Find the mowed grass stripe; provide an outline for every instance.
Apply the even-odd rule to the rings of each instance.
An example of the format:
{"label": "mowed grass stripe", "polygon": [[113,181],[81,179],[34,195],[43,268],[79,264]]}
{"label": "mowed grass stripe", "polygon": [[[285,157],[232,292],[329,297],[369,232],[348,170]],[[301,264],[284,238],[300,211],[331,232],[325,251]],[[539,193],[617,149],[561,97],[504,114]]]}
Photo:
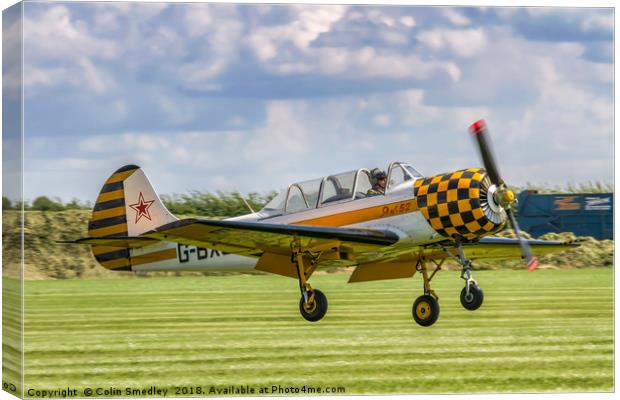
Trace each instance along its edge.
{"label": "mowed grass stripe", "polygon": [[[181,375],[201,373],[206,376],[224,375],[223,370],[228,369],[230,375],[251,375],[258,369],[265,375],[274,375],[283,369],[295,369],[298,364],[298,359],[290,357],[286,359],[277,359],[275,363],[254,362],[245,362],[241,367],[228,364],[206,366],[204,362],[189,362],[185,364],[180,362],[174,362],[169,366],[164,367],[160,365],[146,364],[127,364],[116,367],[110,366],[102,366],[85,369],[76,368],[34,369],[27,374],[33,379],[80,379],[84,377],[96,377],[103,374],[112,377],[121,377],[128,374],[140,375],[167,374],[172,370],[173,374]],[[514,371],[514,368],[525,368],[533,362],[525,357],[506,357],[505,361],[492,359],[471,358],[470,360],[459,359],[423,360],[394,359],[389,361],[383,360],[379,361],[371,357],[346,361],[337,361],[320,357],[304,363],[303,368],[312,370],[328,364],[332,374],[346,373],[352,369],[370,374],[376,374],[380,371],[401,369],[418,370],[436,369],[457,371],[469,368],[471,363],[484,361],[487,369],[495,371]],[[613,356],[602,357],[594,355],[591,360],[587,360],[583,357],[573,356],[574,360],[581,363],[581,367],[573,367],[563,368],[562,374],[570,374],[574,373],[581,377],[586,376],[610,376],[614,373],[603,374],[595,370],[612,361]],[[568,357],[549,357],[542,361],[536,362],[537,368],[555,370],[568,361]],[[315,372],[314,376],[318,377],[323,376],[324,372]],[[581,369],[590,367],[590,372],[583,373]],[[555,376],[560,375],[557,371],[548,376]],[[506,367],[506,362],[510,362],[510,367]]]}
{"label": "mowed grass stripe", "polygon": [[[275,355],[267,353],[260,353],[243,356],[233,354],[223,355],[210,353],[190,352],[184,352],[183,355],[176,354],[165,357],[154,355],[147,357],[143,355],[136,355],[117,362],[111,357],[98,357],[94,359],[80,362],[76,359],[51,364],[49,359],[44,363],[33,364],[28,373],[32,374],[49,372],[45,367],[52,366],[57,369],[81,371],[88,370],[87,365],[98,369],[107,368],[114,372],[131,365],[147,367],[162,362],[173,364],[179,364],[177,369],[184,370],[183,364],[188,364],[187,368],[192,368],[191,364],[202,363],[207,359],[218,364],[207,366],[211,368],[216,368],[221,364],[242,362],[246,368],[254,365],[279,365],[296,358],[292,355],[283,354]],[[387,352],[317,352],[307,366],[327,360],[344,363],[356,362],[362,364],[366,362],[374,362],[378,365],[391,364],[395,362],[406,364],[419,362],[420,365],[430,363],[465,363],[469,360],[486,360],[490,363],[506,361],[515,362],[526,362],[533,357],[525,352],[506,349],[498,349],[494,351],[479,352],[473,351],[468,352],[442,353],[403,352],[399,353]],[[587,353],[577,347],[569,349],[539,350],[533,358],[550,362],[570,360],[593,361],[609,360],[613,356],[613,352],[606,349],[590,349]],[[376,360],[377,354],[382,354],[383,358]]]}
{"label": "mowed grass stripe", "polygon": [[[237,337],[211,341],[204,340],[206,336],[197,334],[174,337],[170,336],[163,338],[137,338],[130,336],[119,337],[114,341],[96,343],[75,341],[69,342],[64,342],[62,346],[55,346],[53,342],[41,343],[35,347],[29,345],[26,349],[26,354],[51,352],[55,354],[70,353],[76,349],[86,350],[130,353],[137,351],[157,350],[174,352],[192,349],[209,352],[216,351],[242,351],[246,350],[269,351],[280,349],[284,351],[297,349],[301,345],[305,343],[309,346],[323,343],[323,334],[320,339],[306,338],[295,340],[288,338],[284,341],[279,335],[275,335],[249,338]],[[475,342],[479,347],[508,346],[520,347],[526,344],[529,349],[547,346],[583,346],[610,345],[614,343],[610,338],[612,331],[577,340],[556,338],[548,338],[549,335],[512,336],[512,341],[503,341],[489,337],[481,338]],[[400,350],[397,346],[404,346],[411,343],[410,338],[395,338],[389,341],[387,336],[381,336],[372,332],[368,332],[363,335],[350,336],[344,339],[329,341],[336,348],[348,348],[355,349],[359,342],[363,343],[365,348],[375,348],[379,351],[387,351],[391,349]],[[436,352],[435,347],[446,346],[444,351],[455,351],[452,343],[456,337],[466,337],[461,335],[447,337],[439,337],[428,340],[419,340],[414,348],[436,344],[429,349],[423,348],[429,354]],[[389,343],[389,345],[379,345],[375,343]],[[126,346],[130,340],[131,346]]]}
{"label": "mowed grass stripe", "polygon": [[[115,349],[98,349],[94,359],[99,359],[104,357],[115,358],[121,353],[133,358],[143,358],[148,350],[161,349],[157,354],[150,354],[147,358],[163,358],[183,353],[192,353],[201,354],[212,359],[233,357],[242,358],[264,356],[274,356],[274,350],[289,351],[295,351],[299,347],[293,342],[287,342],[286,345],[278,346],[274,342],[261,343],[251,347],[247,346],[227,346],[226,343],[218,346],[197,346],[189,348],[177,345],[164,347],[144,346],[136,345],[132,342],[131,349],[124,349],[119,346]],[[361,350],[357,345],[341,344],[336,347],[327,347],[313,353],[316,354],[346,354],[355,350],[355,354],[362,354],[379,353],[387,355],[396,354],[427,355],[435,357],[444,355],[478,353],[488,354],[500,352],[506,353],[530,351],[534,345],[530,343],[525,344],[516,342],[512,343],[487,343],[483,346],[467,351],[463,349],[456,350],[449,348],[427,348],[417,347],[413,349],[399,349],[392,346],[385,346],[368,344]],[[575,349],[582,351],[608,351],[612,342],[604,340],[598,340],[562,343],[540,340],[535,342],[535,347],[538,352],[551,351],[564,351]],[[58,356],[80,359],[80,354],[71,353],[71,349],[65,350],[49,350],[29,351],[25,354],[36,357],[36,361],[47,358],[52,359]],[[447,344],[449,340],[438,340],[439,345]],[[60,364],[63,360],[56,360]],[[247,350],[253,350],[248,354]]]}
{"label": "mowed grass stripe", "polygon": [[[99,310],[95,307],[77,307],[73,310],[66,310],[66,306],[51,307],[39,305],[36,310],[28,310],[27,318],[31,318],[42,321],[48,312],[63,311],[63,319],[69,319],[83,317],[85,312],[98,312],[100,317],[116,317],[119,313],[128,313],[132,311],[143,311],[146,306],[157,307],[157,309],[147,310],[148,313],[167,314],[181,313],[187,314],[209,308],[216,312],[225,307],[232,311],[241,312],[253,309],[260,309],[267,305],[272,305],[276,302],[283,302],[294,300],[298,296],[274,296],[268,300],[261,296],[248,297],[243,301],[229,301],[210,298],[200,302],[174,302],[170,300],[160,304],[110,304],[107,310]],[[509,307],[513,309],[534,308],[544,312],[540,308],[540,303],[553,303],[548,305],[549,309],[558,310],[575,309],[574,302],[576,298],[585,297],[586,293],[578,296],[553,296],[542,298],[507,298],[501,293],[492,292],[488,295],[493,295],[489,302],[487,310]],[[392,306],[396,303],[406,306],[415,296],[410,293],[404,296],[388,298],[372,298],[361,303],[371,307],[367,310],[383,311],[390,310],[384,306]],[[610,291],[606,293],[581,299],[580,309],[589,305],[606,305],[610,296],[614,293]],[[360,300],[340,299],[335,294],[329,298],[339,306],[338,310],[355,310],[359,308]],[[460,303],[454,302],[453,298],[446,298],[445,309],[460,308]],[[47,320],[58,320],[58,318],[52,318],[47,314]],[[48,298],[48,302],[57,301],[53,298]],[[498,296],[502,296],[502,302],[498,302]],[[19,313],[15,312],[14,316],[19,318]],[[183,310],[179,310],[179,306],[183,306]],[[442,296],[439,300],[445,300]]]}
{"label": "mowed grass stripe", "polygon": [[[263,331],[253,329],[240,336],[237,332],[223,332],[219,329],[215,332],[203,329],[196,325],[176,335],[173,329],[160,330],[150,334],[136,334],[134,329],[113,330],[118,335],[110,335],[111,330],[105,331],[87,331],[72,338],[72,342],[59,343],[58,349],[65,348],[72,349],[75,344],[82,343],[91,345],[99,343],[98,347],[111,345],[117,342],[123,343],[127,338],[131,338],[135,343],[144,342],[148,343],[162,341],[173,347],[185,340],[203,338],[207,335],[213,339],[194,344],[199,347],[216,345],[218,347],[228,346],[237,347],[252,346],[264,339],[285,337],[288,341],[275,344],[281,346],[295,338],[302,342],[309,343],[315,339],[315,335],[305,336],[293,328],[287,327],[279,330],[280,326],[266,324]],[[325,337],[334,343],[347,344],[353,339],[371,336],[376,339],[389,339],[390,345],[410,343],[413,338],[421,343],[436,343],[445,340],[449,341],[458,336],[474,335],[484,328],[486,335],[476,337],[477,343],[486,343],[490,340],[499,340],[508,333],[511,338],[536,337],[540,335],[543,342],[555,342],[562,339],[557,336],[565,334],[567,324],[561,325],[535,326],[525,325],[511,327],[509,333],[505,326],[474,326],[443,329],[447,336],[433,336],[412,333],[411,326],[399,326],[391,325],[384,328],[391,330],[391,335],[372,326],[349,324],[338,329],[321,329],[319,338]],[[590,341],[600,338],[612,340],[613,329],[607,324],[602,322],[586,327],[575,328],[570,340],[583,337],[583,340]],[[39,340],[44,344],[54,337],[47,332],[39,336],[29,332],[27,339],[33,347]],[[368,328],[363,332],[348,332],[343,336],[339,335],[343,329],[354,329],[360,327]],[[268,329],[277,329],[279,332],[269,332]],[[26,351],[36,349],[30,346]],[[473,325],[479,321],[471,321]],[[178,337],[178,341],[170,340]],[[251,337],[252,341],[247,340]]]}
{"label": "mowed grass stripe", "polygon": [[[39,357],[36,362],[31,362],[31,367],[46,368],[73,367],[86,368],[90,366],[117,366],[121,364],[155,364],[163,362],[168,363],[190,363],[203,362],[207,359],[223,363],[250,362],[276,362],[290,358],[290,356],[273,354],[273,349],[266,351],[256,351],[250,355],[240,355],[235,352],[227,353],[219,348],[217,353],[196,351],[149,354],[138,353],[129,355],[123,360],[118,360],[119,354],[115,353],[101,354],[94,358],[85,360],[78,356],[66,356],[61,362],[51,355]],[[482,358],[501,359],[512,357],[522,357],[525,352],[526,348],[513,348],[503,347],[503,348],[454,352],[454,353],[413,351],[398,352],[390,351],[357,351],[353,353],[349,350],[345,351],[326,351],[313,355],[313,358],[321,358],[325,359],[334,358],[344,362],[351,357],[355,358],[374,357],[379,353],[383,357],[412,359],[417,360],[425,357],[435,360]],[[575,356],[587,358],[590,354],[595,357],[614,356],[612,352],[607,345],[584,347],[576,346],[547,346],[539,347],[536,355],[537,359],[556,356],[569,357]],[[31,369],[29,373],[33,373],[37,370]]]}
{"label": "mowed grass stripe", "polygon": [[613,387],[613,273],[607,269],[524,272],[520,271],[476,272],[475,276],[485,291],[485,305],[474,313],[461,308],[458,298],[463,283],[455,273],[439,273],[432,283],[440,297],[441,319],[431,328],[418,327],[411,319],[411,303],[420,293],[420,278],[349,285],[345,275],[315,275],[311,283],[329,296],[330,309],[325,320],[309,325],[298,315],[296,281],[274,276],[251,276],[26,282],[26,384],[52,388],[70,384],[74,387],[121,385],[140,387],[191,384],[245,384],[326,385],[347,386],[347,393],[507,392],[522,391],[611,391]]}

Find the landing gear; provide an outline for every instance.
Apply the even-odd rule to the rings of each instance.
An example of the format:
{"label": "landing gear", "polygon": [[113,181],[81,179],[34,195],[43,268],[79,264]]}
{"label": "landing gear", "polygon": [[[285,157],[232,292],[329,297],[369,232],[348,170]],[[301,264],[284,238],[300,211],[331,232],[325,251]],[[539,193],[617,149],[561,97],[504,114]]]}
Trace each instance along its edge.
{"label": "landing gear", "polygon": [[325,315],[328,308],[328,304],[326,296],[319,289],[314,289],[307,281],[316,268],[316,264],[319,256],[315,256],[309,251],[302,249],[299,243],[299,240],[295,240],[291,245],[291,261],[295,262],[301,295],[299,306],[300,312],[303,318],[311,322],[316,322],[322,319]]}
{"label": "landing gear", "polygon": [[469,289],[469,294],[466,287],[463,288],[460,295],[460,300],[463,307],[469,310],[473,311],[479,308],[482,304],[484,297],[483,291],[475,284],[470,284]]}
{"label": "landing gear", "polygon": [[439,316],[440,309],[439,304],[436,298],[430,295],[423,295],[416,299],[413,305],[412,312],[414,320],[420,325],[425,327],[433,325],[437,320]]}
{"label": "landing gear", "polygon": [[299,305],[300,312],[303,318],[310,322],[314,322],[318,321],[323,318],[327,311],[328,305],[327,299],[325,295],[318,289],[314,289],[312,294],[310,296],[308,301],[305,301],[303,294],[302,296]]}
{"label": "landing gear", "polygon": [[465,287],[461,290],[460,300],[462,305],[465,309],[473,311],[478,309],[482,304],[484,299],[484,295],[482,290],[477,283],[472,277],[471,268],[471,261],[465,257],[465,256],[461,242],[457,238],[456,242],[458,251],[458,257],[455,256],[445,248],[443,250],[452,258],[462,266],[461,275],[461,279],[465,280]]}
{"label": "landing gear", "polygon": [[477,310],[482,305],[484,298],[483,291],[479,287],[476,281],[472,278],[471,269],[471,261],[466,258],[463,251],[461,243],[457,241],[458,245],[459,257],[462,266],[461,277],[465,282],[465,287],[462,289],[460,297],[461,303],[464,308],[471,311]]}
{"label": "landing gear", "polygon": [[421,258],[417,261],[416,270],[422,272],[424,291],[424,295],[417,298],[413,304],[412,311],[413,319],[420,325],[426,327],[433,325],[439,317],[440,309],[437,296],[430,286],[430,282],[436,273],[441,267],[441,263],[436,264],[436,268],[429,277],[425,260]]}

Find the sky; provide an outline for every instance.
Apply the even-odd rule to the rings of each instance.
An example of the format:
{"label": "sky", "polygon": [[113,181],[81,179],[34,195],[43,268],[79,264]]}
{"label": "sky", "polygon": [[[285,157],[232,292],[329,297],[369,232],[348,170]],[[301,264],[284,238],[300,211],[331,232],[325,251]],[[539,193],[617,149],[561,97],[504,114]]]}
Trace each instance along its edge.
{"label": "sky", "polygon": [[[210,191],[268,192],[294,182],[364,167],[385,169],[390,161],[408,161],[425,176],[482,165],[466,128],[481,117],[488,123],[501,175],[510,185],[584,183],[590,181],[613,182],[613,62],[614,16],[611,8],[532,8],[303,5],[119,3],[25,3],[24,5],[24,67],[25,199],[46,195],[64,199],[94,200],[105,179],[120,166],[131,163],[142,166],[157,191],[164,194]],[[4,26],[5,36],[17,29]]]}

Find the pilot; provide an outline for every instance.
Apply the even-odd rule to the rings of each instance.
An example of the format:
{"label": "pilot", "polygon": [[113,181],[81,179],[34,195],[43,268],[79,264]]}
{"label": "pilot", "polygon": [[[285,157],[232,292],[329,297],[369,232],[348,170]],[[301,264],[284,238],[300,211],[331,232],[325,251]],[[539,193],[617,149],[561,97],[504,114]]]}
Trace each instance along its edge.
{"label": "pilot", "polygon": [[385,172],[377,168],[372,171],[373,187],[366,192],[368,197],[372,196],[381,195],[385,194],[386,180],[387,177]]}

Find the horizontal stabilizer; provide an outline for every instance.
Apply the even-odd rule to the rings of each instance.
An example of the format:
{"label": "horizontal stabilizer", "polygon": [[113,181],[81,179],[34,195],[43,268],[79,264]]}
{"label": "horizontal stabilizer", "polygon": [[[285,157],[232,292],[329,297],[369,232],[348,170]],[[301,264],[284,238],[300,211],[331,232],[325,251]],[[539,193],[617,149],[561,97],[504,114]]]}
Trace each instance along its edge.
{"label": "horizontal stabilizer", "polygon": [[77,244],[95,245],[119,248],[127,248],[125,249],[144,247],[159,242],[159,240],[145,237],[87,237],[72,241],[58,241],[58,243]]}

